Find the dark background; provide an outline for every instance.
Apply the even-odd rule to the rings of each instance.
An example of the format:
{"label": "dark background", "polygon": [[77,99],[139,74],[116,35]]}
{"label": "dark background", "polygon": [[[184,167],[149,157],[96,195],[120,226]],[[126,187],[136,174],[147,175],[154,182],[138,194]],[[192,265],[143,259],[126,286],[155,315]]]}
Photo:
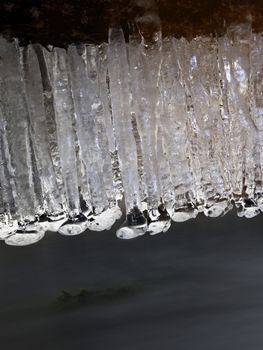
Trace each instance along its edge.
{"label": "dark background", "polygon": [[[119,223],[110,232],[87,232],[80,236],[64,237],[54,233],[47,233],[46,237],[36,245],[25,247],[11,247],[0,244],[0,338],[1,350],[32,349],[47,350],[97,349],[156,350],[185,350],[200,349],[204,350],[263,349],[263,250],[262,215],[249,220],[238,218],[233,212],[222,218],[212,219],[199,215],[197,219],[188,222],[175,224],[167,233],[151,237],[146,236],[130,241],[117,240],[114,232]],[[71,294],[62,301],[62,290]],[[84,298],[78,291],[85,287]]]}
{"label": "dark background", "polygon": [[128,23],[133,21],[136,17],[144,14],[153,7],[159,13],[164,36],[171,35],[190,38],[194,36],[204,34],[209,35],[210,33],[219,35],[223,34],[228,26],[234,23],[242,23],[250,16],[254,31],[263,31],[263,0],[156,0],[153,6],[154,0],[0,0],[0,31],[7,37],[18,37],[22,45],[32,42],[38,42],[44,45],[50,45],[65,47],[70,43],[85,42],[92,42],[99,43],[107,40],[109,24],[116,21],[120,23],[127,38],[128,35]]}

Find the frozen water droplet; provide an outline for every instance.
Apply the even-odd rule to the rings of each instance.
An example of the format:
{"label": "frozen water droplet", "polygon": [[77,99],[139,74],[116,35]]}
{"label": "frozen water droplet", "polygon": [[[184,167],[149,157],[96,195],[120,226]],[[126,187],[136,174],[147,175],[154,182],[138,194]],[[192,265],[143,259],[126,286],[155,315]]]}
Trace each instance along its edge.
{"label": "frozen water droplet", "polygon": [[79,214],[73,218],[70,218],[62,224],[58,230],[58,234],[59,233],[63,235],[70,236],[78,235],[84,232],[87,228],[87,223],[88,225],[87,219],[83,214]]}
{"label": "frozen water droplet", "polygon": [[87,216],[88,224],[87,223],[87,228],[93,231],[98,231],[109,230],[116,221],[121,218],[122,214],[121,209],[117,206],[113,206],[115,207],[109,208],[107,209],[100,214],[96,215],[91,215]]}
{"label": "frozen water droplet", "polygon": [[183,222],[191,219],[196,217],[198,214],[198,210],[195,208],[191,206],[190,206],[186,208],[175,209],[177,210],[167,208],[167,211],[172,221],[179,222]]}
{"label": "frozen water droplet", "polygon": [[145,230],[143,226],[142,228],[136,227],[132,227],[124,226],[120,228],[119,228],[116,233],[117,237],[121,239],[130,239],[135,238],[144,234],[145,232]]}
{"label": "frozen water droplet", "polygon": [[152,222],[148,225],[148,227],[147,231],[150,235],[154,235],[162,232],[166,232],[170,227],[171,226],[171,222],[170,218],[166,220],[160,220]]}
{"label": "frozen water droplet", "polygon": [[255,206],[255,207],[244,208],[244,217],[248,218],[252,218],[256,216],[261,212],[259,208]]}
{"label": "frozen water droplet", "polygon": [[127,215],[126,219],[122,226],[117,230],[116,234],[118,238],[126,239],[130,239],[143,235],[147,230],[147,221],[143,214],[138,208],[139,207],[134,207],[131,212]]}
{"label": "frozen water droplet", "polygon": [[62,225],[67,219],[65,213],[61,213],[61,214],[50,216],[44,216],[39,219],[39,225],[41,225],[45,231],[56,232],[57,232]]}
{"label": "frozen water droplet", "polygon": [[252,201],[250,202],[242,201],[238,203],[236,203],[237,209],[237,213],[238,217],[241,217],[252,218],[258,215],[261,211],[259,207]]}
{"label": "frozen water droplet", "polygon": [[49,229],[49,222],[47,218],[46,219],[42,218],[40,218],[42,219],[38,221],[40,222],[38,222],[40,226],[41,226],[44,231],[48,231]]}
{"label": "frozen water droplet", "polygon": [[204,215],[208,216],[209,217],[216,217],[225,215],[230,210],[234,207],[233,206],[228,200],[223,200],[218,202],[217,202],[208,208],[204,208]]}
{"label": "frozen water droplet", "polygon": [[16,246],[25,246],[30,245],[36,243],[41,240],[44,236],[45,235],[45,231],[42,226],[37,223],[30,223],[23,227],[19,227],[17,231],[4,240],[7,245]]}
{"label": "frozen water droplet", "polygon": [[170,228],[171,224],[171,220],[164,206],[160,206],[157,210],[150,210],[149,213],[149,218],[150,220],[147,231],[150,235],[154,235],[163,232],[165,232]]}

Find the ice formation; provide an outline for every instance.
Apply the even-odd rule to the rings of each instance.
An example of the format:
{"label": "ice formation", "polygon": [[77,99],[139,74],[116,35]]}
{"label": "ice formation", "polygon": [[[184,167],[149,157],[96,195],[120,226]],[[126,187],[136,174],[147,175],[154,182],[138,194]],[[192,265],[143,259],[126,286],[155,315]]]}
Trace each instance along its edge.
{"label": "ice formation", "polygon": [[[163,39],[158,20],[153,16],[148,16],[130,27],[130,41],[126,42],[121,28],[117,26],[109,29],[109,42],[98,45],[92,44],[70,45],[67,50],[60,48],[45,48],[38,44],[19,47],[18,42],[0,39],[0,238],[10,245],[27,245],[39,241],[47,231],[57,231],[64,235],[77,235],[88,229],[97,231],[109,229],[122,215],[118,202],[125,198],[126,220],[117,231],[117,237],[127,239],[148,233],[152,235],[168,230],[172,221],[181,222],[195,217],[201,212],[210,217],[224,216],[235,204],[239,216],[253,217],[263,211],[263,35],[253,33],[249,24],[230,27],[224,37],[197,37],[190,41],[171,37]],[[146,30],[151,26],[151,33]]]}

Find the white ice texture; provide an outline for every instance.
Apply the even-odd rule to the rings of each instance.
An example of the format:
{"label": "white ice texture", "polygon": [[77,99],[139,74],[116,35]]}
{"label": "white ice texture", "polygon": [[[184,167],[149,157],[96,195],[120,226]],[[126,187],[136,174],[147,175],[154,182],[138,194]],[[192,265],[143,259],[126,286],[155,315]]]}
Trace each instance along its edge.
{"label": "white ice texture", "polygon": [[223,37],[197,37],[190,41],[171,37],[163,39],[157,22],[156,31],[150,36],[133,27],[127,43],[121,28],[109,28],[109,43],[72,45],[66,49],[49,47],[49,51],[37,43],[21,48],[16,40],[11,42],[0,37],[0,238],[10,245],[27,245],[39,241],[47,231],[56,231],[64,235],[76,235],[89,230],[98,231],[109,230],[122,215],[119,205],[122,197],[125,204],[126,219],[117,231],[117,237],[127,239],[146,234],[154,235],[168,230],[172,221],[180,222],[194,218],[200,213],[212,217],[222,216],[235,206],[238,216],[251,218],[263,211],[263,35],[252,33],[249,23],[231,27]]}

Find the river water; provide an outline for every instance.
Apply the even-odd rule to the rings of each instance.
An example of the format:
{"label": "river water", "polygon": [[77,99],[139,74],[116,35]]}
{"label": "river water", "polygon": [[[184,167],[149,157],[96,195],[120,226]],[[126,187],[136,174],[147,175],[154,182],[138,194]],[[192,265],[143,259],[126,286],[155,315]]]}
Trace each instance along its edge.
{"label": "river water", "polygon": [[[65,237],[51,233],[35,246],[17,247],[0,246],[0,350],[34,349],[42,350],[66,350],[79,349],[100,350],[105,349],[124,350],[193,350],[262,349],[263,343],[263,217],[259,216],[250,220],[237,218],[233,212],[222,218],[210,219],[201,215],[193,221],[173,225],[169,232],[152,237],[146,236],[130,241],[123,241],[115,238],[114,230],[107,232],[89,232],[77,237]],[[78,295],[80,288],[92,291],[93,298],[85,297],[79,302],[75,302],[76,297],[69,297],[69,301],[62,302],[57,299],[63,289],[72,295]],[[102,297],[111,288],[111,298]],[[122,288],[126,291],[123,295]]]}

